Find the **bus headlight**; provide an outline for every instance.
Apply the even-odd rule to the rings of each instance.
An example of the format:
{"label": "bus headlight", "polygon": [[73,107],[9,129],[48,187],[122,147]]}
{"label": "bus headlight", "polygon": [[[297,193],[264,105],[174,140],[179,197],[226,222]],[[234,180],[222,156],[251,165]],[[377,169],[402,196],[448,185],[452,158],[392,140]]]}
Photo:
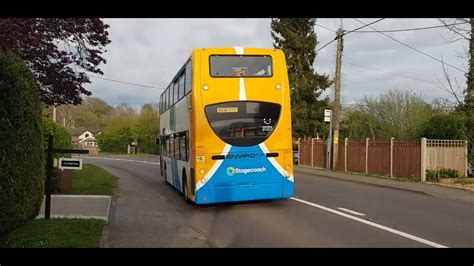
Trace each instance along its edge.
{"label": "bus headlight", "polygon": [[201,175],[204,175],[205,171],[204,169],[200,169],[199,172]]}
{"label": "bus headlight", "polygon": [[285,167],[288,171],[290,169],[290,165],[288,164],[287,163]]}
{"label": "bus headlight", "polygon": [[281,89],[281,84],[277,83],[275,87],[278,91],[279,90]]}
{"label": "bus headlight", "polygon": [[208,90],[208,85],[206,84],[204,84],[203,87],[204,90]]}

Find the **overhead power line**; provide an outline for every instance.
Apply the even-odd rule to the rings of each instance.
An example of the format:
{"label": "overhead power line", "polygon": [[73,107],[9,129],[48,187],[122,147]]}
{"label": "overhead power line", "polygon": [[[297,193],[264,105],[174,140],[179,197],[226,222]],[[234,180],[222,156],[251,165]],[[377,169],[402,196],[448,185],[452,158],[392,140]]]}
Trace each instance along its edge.
{"label": "overhead power line", "polygon": [[364,26],[359,27],[350,31],[344,33],[343,35],[346,35],[351,33],[354,32],[358,31],[358,30],[363,28],[365,27],[369,27],[369,26],[378,22],[382,20],[384,20],[384,18],[381,18],[381,19],[374,21],[368,24],[364,24]]}
{"label": "overhead power line", "polygon": [[[444,25],[433,26],[425,27],[413,28],[403,29],[385,30],[379,30],[379,32],[398,32],[413,31],[431,29],[440,28],[450,26],[452,26],[464,24],[468,24],[470,22],[459,22],[461,23],[456,23]],[[374,31],[357,31],[357,33],[374,33]]]}
{"label": "overhead power line", "polygon": [[[352,30],[344,33],[343,35],[346,35],[351,33],[368,26],[370,27],[370,25],[374,24],[384,19],[384,18],[380,19],[379,19],[368,24],[358,28]],[[335,38],[321,47],[317,50],[316,49],[316,53],[318,52],[336,40],[337,40],[338,36],[335,37]]]}
{"label": "overhead power line", "polygon": [[151,88],[160,90],[164,90],[167,88],[161,88],[153,86],[140,84],[129,82],[112,79],[101,77],[93,75],[88,75],[91,77],[95,78],[109,81],[124,84],[131,85],[141,87]]}
{"label": "overhead power line", "polygon": [[[369,27],[375,31],[407,47],[418,52],[419,53],[425,55],[425,56],[437,61],[448,66],[457,70],[464,73],[465,71],[458,68],[439,59],[423,52],[417,49],[412,46],[400,41],[399,40],[392,37],[368,25],[367,26]],[[362,22],[358,19],[357,18],[353,18],[356,20],[360,23],[364,25],[366,25],[366,24]]]}
{"label": "overhead power line", "polygon": [[325,29],[331,31],[335,33],[336,31],[325,26],[321,25],[317,23],[315,23],[316,25]]}
{"label": "overhead power line", "polygon": [[348,60],[344,60],[343,59],[344,63],[362,68],[368,69],[370,70],[379,72],[391,75],[415,80],[425,82],[434,84],[438,84],[437,82],[426,80],[414,77],[408,76],[401,74],[394,73],[388,72],[381,70],[373,68],[360,65],[350,62],[346,61]]}

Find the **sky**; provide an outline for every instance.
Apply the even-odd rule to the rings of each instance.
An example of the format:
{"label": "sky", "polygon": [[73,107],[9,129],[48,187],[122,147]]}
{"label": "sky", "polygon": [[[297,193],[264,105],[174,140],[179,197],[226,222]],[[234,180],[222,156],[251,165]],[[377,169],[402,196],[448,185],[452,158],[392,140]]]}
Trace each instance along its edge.
{"label": "sky", "polygon": [[[104,19],[105,23],[110,25],[109,31],[111,42],[103,55],[108,62],[100,67],[105,74],[101,77],[162,88],[166,87],[179,69],[185,62],[194,48],[205,47],[233,47],[238,46],[272,48],[273,44],[270,31],[270,19]],[[454,102],[454,97],[442,89],[436,77],[445,83],[441,63],[412,50],[377,32],[361,33],[354,32],[344,36],[344,43],[341,86],[341,100],[344,105],[348,105],[365,96],[377,96],[392,89],[410,90],[420,95],[429,102],[436,98],[442,98]],[[386,33],[388,35],[434,57],[438,58],[462,70],[467,69],[467,61],[462,58],[468,47],[467,41],[449,42],[450,32],[444,28],[426,30]],[[162,90],[123,84],[90,77],[92,83],[84,86],[93,93],[92,97],[98,97],[115,106],[126,102],[138,110],[143,103],[158,102]],[[441,25],[438,19],[401,19],[387,18],[370,26],[378,30],[388,30],[435,26]],[[314,65],[316,72],[334,77],[336,56],[336,43],[335,41],[318,52]],[[325,18],[317,20],[315,29],[318,40],[318,49],[335,38],[335,30],[341,26],[341,18]],[[345,17],[342,21],[342,28],[347,31],[363,26],[357,20]],[[463,72],[448,67],[449,76],[464,86],[465,80]],[[334,90],[331,86],[322,96],[333,97]],[[359,19],[366,24],[378,19]],[[368,27],[361,30],[373,30]]]}

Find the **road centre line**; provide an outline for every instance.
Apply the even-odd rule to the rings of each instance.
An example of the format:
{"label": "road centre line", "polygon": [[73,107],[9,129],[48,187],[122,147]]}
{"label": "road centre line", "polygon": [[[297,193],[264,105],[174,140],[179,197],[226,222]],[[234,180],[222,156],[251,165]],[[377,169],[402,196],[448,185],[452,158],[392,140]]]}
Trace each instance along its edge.
{"label": "road centre line", "polygon": [[448,248],[448,247],[428,240],[406,233],[402,232],[398,230],[387,227],[370,221],[341,212],[330,208],[326,207],[310,202],[297,198],[292,197],[289,199],[296,201],[315,207],[324,210],[344,217],[378,228],[392,233],[418,242],[434,247],[439,248]]}
{"label": "road centre line", "polygon": [[348,209],[340,207],[337,208],[342,211],[343,211],[356,215],[361,216],[365,216],[365,214],[358,212]]}
{"label": "road centre line", "polygon": [[160,163],[144,161],[132,160],[128,159],[112,158],[96,157],[83,157],[81,158],[94,159],[98,159],[109,160],[126,161],[142,163],[158,165],[160,165]]}

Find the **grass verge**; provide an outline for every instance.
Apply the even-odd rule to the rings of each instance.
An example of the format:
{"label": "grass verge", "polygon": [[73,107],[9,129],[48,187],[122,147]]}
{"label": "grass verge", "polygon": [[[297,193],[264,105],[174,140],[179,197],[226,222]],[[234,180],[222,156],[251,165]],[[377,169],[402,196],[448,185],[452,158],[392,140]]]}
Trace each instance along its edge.
{"label": "grass verge", "polygon": [[72,191],[68,193],[60,193],[63,194],[86,195],[113,195],[113,191],[117,186],[117,178],[101,168],[91,164],[84,164],[83,170],[79,170],[73,171],[72,180]]}
{"label": "grass verge", "polygon": [[41,219],[36,219],[11,232],[2,243],[0,241],[0,248],[99,248],[103,229],[106,222],[102,220],[92,219],[53,219],[49,220]]}

